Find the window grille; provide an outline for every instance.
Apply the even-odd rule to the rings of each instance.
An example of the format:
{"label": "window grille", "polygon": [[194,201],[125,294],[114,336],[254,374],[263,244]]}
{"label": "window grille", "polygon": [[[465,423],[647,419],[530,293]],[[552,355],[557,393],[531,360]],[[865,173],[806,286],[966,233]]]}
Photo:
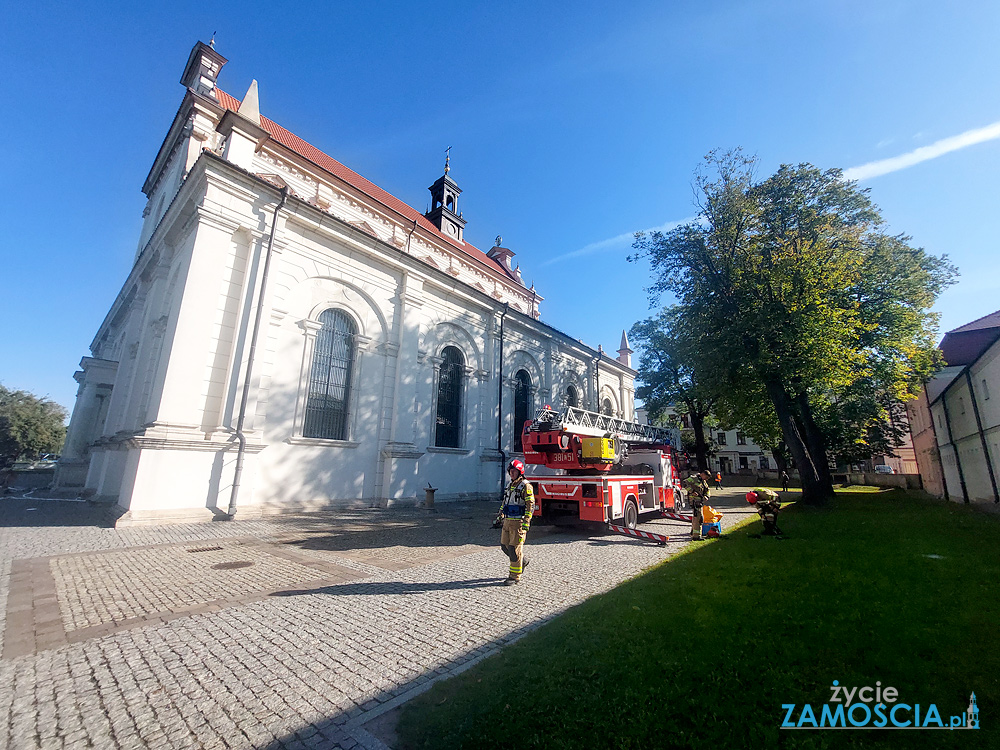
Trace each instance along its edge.
{"label": "window grille", "polygon": [[718,445],[727,445],[727,437],[725,432],[717,432],[717,441]]}
{"label": "window grille", "polygon": [[443,362],[440,367],[435,438],[435,446],[456,448],[460,447],[461,410],[464,373],[464,358],[460,350],[450,345],[442,351]]}
{"label": "window grille", "polygon": [[529,420],[530,408],[529,400],[530,396],[529,390],[531,383],[530,375],[524,370],[519,370],[515,375],[514,404],[514,427],[515,431],[514,448],[515,452],[523,452],[522,433],[525,421]]}
{"label": "window grille", "polygon": [[316,336],[304,420],[303,437],[339,440],[347,440],[348,413],[351,390],[351,382],[355,353],[355,325],[348,315],[338,310],[326,310],[319,315],[321,327]]}
{"label": "window grille", "polygon": [[737,432],[736,437],[736,441],[738,445],[746,445],[746,438],[744,434],[740,432]]}
{"label": "window grille", "polygon": [[606,416],[614,416],[613,404],[609,398],[605,398],[602,403],[602,413]]}
{"label": "window grille", "polygon": [[575,386],[569,384],[566,394],[566,405],[570,407],[579,407],[579,397],[578,392]]}

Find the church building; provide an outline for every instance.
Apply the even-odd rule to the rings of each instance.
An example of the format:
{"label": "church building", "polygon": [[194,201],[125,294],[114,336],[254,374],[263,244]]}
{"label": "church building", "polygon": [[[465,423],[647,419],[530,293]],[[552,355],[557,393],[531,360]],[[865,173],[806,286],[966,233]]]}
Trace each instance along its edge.
{"label": "church building", "polygon": [[56,479],[58,490],[117,505],[121,523],[178,520],[416,502],[431,485],[440,500],[495,497],[501,488],[504,462],[520,452],[520,427],[541,405],[572,405],[634,419],[634,376],[626,337],[615,359],[540,321],[540,293],[527,287],[500,238],[486,253],[466,241],[459,187],[448,168],[431,186],[431,210],[420,213],[260,113],[256,80],[240,101],[216,86],[226,60],[210,45],[196,44],[183,71],[184,97],[142,187],[148,201],[134,266],[82,360],[77,398]]}

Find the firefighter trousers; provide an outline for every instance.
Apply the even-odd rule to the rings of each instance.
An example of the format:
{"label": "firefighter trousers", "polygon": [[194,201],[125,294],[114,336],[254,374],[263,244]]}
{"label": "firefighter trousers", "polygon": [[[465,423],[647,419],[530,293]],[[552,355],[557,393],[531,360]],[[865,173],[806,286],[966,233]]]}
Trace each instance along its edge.
{"label": "firefighter trousers", "polygon": [[702,512],[702,505],[698,504],[696,508],[692,502],[692,517],[691,534],[693,538],[700,538],[701,534],[701,528],[703,519]]}
{"label": "firefighter trousers", "polygon": [[522,529],[522,518],[506,518],[503,522],[501,538],[501,548],[510,559],[509,579],[518,581],[523,571],[523,547],[527,531]]}

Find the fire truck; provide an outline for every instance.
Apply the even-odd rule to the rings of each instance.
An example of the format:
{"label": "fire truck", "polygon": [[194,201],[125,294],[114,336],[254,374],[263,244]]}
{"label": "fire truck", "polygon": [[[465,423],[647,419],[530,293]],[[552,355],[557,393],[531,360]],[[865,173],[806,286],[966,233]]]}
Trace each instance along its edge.
{"label": "fire truck", "polygon": [[642,515],[653,515],[690,521],[690,516],[679,515],[683,500],[676,449],[671,444],[667,430],[572,407],[557,412],[546,406],[537,412],[534,419],[526,422],[522,432],[522,444],[526,463],[538,468],[527,473],[536,497],[535,515],[552,522],[575,520],[615,525],[634,531]]}

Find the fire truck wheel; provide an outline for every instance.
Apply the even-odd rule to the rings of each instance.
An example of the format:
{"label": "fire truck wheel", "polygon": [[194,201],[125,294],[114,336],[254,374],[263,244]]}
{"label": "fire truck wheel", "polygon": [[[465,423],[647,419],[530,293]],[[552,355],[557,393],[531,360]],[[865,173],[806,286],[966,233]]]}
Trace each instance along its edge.
{"label": "fire truck wheel", "polygon": [[638,513],[636,503],[629,499],[625,504],[623,518],[623,525],[627,528],[633,530],[636,528],[638,521]]}

